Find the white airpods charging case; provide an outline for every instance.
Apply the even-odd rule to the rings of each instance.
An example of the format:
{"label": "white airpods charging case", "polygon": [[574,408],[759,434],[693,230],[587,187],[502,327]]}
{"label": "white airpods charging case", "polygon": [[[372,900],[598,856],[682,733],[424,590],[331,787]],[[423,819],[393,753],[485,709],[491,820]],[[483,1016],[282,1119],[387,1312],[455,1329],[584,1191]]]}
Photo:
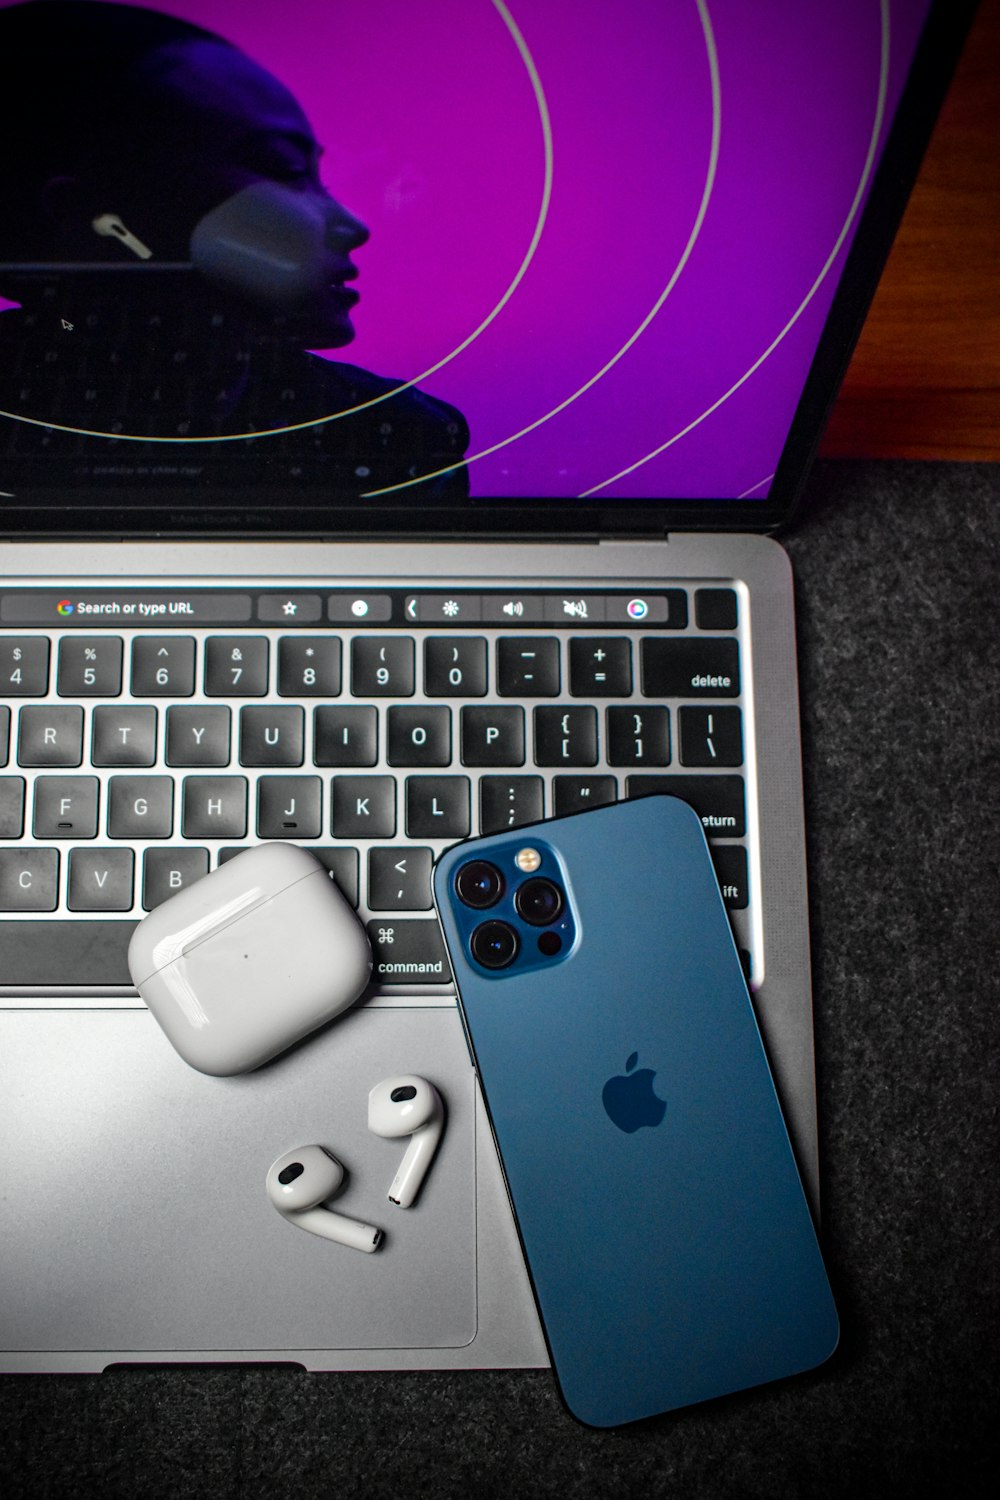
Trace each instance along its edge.
{"label": "white airpods charging case", "polygon": [[154,909],[137,925],[128,950],[129,969],[138,992],[178,1053],[194,1068],[211,1075],[226,1076],[249,1071],[266,1062],[355,1003],[371,979],[372,953],[363,924],[318,859],[297,845],[273,843],[250,848]]}

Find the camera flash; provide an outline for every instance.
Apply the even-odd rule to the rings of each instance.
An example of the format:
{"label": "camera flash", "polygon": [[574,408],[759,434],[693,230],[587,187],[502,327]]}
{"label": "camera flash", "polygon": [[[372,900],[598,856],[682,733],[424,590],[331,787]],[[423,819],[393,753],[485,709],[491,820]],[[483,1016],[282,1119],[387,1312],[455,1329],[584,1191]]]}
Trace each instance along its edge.
{"label": "camera flash", "polygon": [[530,873],[538,869],[541,863],[541,855],[535,848],[522,848],[515,857],[515,864],[520,871]]}

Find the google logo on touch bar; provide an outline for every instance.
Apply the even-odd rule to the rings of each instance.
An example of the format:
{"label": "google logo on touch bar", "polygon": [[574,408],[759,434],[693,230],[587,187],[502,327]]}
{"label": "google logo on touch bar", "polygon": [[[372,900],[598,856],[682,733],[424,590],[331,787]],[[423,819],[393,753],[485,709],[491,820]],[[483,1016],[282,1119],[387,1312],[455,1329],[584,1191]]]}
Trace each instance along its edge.
{"label": "google logo on touch bar", "polygon": [[58,602],[56,607],[57,613],[61,616],[71,615],[74,611],[74,605],[69,599],[63,599]]}

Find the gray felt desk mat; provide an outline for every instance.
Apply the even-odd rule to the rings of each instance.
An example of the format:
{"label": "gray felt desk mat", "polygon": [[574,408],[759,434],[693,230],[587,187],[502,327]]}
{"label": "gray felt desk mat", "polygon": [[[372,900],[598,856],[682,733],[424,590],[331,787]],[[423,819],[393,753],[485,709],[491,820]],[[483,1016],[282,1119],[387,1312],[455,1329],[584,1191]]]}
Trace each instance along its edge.
{"label": "gray felt desk mat", "polygon": [[634,1495],[748,1497],[992,1495],[998,1475],[998,998],[996,949],[1000,692],[1000,467],[829,462],[818,467],[788,546],[797,575],[826,1252],[845,1328],[839,1351],[824,1369],[791,1382],[613,1434],[588,1431],[564,1414],[548,1371],[310,1376],[280,1369],[122,1371],[98,1377],[0,1378],[0,1486],[10,1496],[101,1495]]}

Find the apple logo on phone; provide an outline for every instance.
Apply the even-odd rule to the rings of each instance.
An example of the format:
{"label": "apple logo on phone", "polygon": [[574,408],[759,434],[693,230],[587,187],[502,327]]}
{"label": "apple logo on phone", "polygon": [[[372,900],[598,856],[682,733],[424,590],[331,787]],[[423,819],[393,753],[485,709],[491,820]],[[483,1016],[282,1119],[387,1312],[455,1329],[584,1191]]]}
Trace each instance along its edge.
{"label": "apple logo on phone", "polygon": [[667,1109],[667,1103],[655,1093],[652,1084],[656,1072],[647,1068],[637,1069],[638,1053],[634,1051],[627,1060],[625,1074],[615,1075],[606,1082],[602,1094],[604,1107],[612,1122],[625,1133],[633,1133],[642,1127],[657,1127],[662,1123]]}

